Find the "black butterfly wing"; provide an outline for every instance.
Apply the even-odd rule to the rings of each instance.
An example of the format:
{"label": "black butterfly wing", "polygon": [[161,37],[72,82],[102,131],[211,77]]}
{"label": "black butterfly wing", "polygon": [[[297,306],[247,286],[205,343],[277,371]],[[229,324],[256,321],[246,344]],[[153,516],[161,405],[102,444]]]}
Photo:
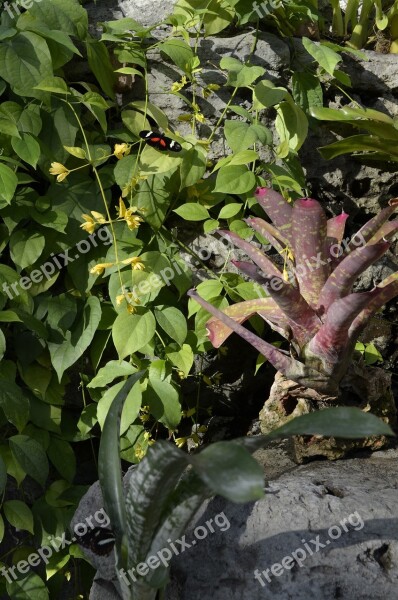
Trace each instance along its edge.
{"label": "black butterfly wing", "polygon": [[139,133],[140,137],[145,140],[148,145],[160,151],[165,151],[169,150],[171,151],[178,152],[182,150],[182,146],[177,142],[165,136],[161,132],[149,131],[144,130]]}
{"label": "black butterfly wing", "polygon": [[95,554],[102,556],[110,553],[114,547],[115,539],[114,535],[111,529],[103,527],[97,527],[88,530],[84,535],[77,537],[77,543],[90,550]]}

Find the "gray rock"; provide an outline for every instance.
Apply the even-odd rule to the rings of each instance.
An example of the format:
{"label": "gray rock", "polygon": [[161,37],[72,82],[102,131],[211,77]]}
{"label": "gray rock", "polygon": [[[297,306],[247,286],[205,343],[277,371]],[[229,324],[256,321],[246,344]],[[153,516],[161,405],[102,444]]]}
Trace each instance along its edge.
{"label": "gray rock", "polygon": [[90,2],[84,6],[88,11],[92,22],[110,20],[114,20],[126,17],[132,18],[146,26],[152,26],[160,22],[172,13],[176,0],[163,0],[159,3],[152,0],[102,0],[98,3]]}
{"label": "gray rock", "polygon": [[[216,497],[203,505],[186,534],[186,541],[192,546],[172,560],[171,581],[166,592],[166,600],[202,600],[210,597],[214,600],[264,600],[307,600],[313,597],[325,600],[369,600],[395,598],[398,581],[398,550],[397,465],[398,451],[394,449],[375,453],[371,456],[334,462],[314,462],[297,468],[285,450],[286,444],[275,444],[255,454],[258,460],[263,464],[267,478],[266,497],[258,502],[238,505]],[[95,561],[98,572],[89,597],[96,600],[115,600],[119,598],[111,570],[100,570],[106,562],[113,563],[111,557]],[[81,522],[101,506],[102,502],[96,483],[82,500],[73,523]],[[212,519],[214,532],[203,536],[203,529],[195,536],[196,527],[204,525]],[[218,527],[216,516],[224,513]]]}
{"label": "gray rock", "polygon": [[[268,483],[265,499],[252,504],[236,505],[219,498],[209,501],[201,510],[187,534],[187,541],[195,539],[194,528],[221,512],[225,514],[231,525],[227,531],[210,534],[172,562],[172,582],[168,589],[167,600],[200,600],[210,597],[214,600],[240,600],[245,597],[254,600],[307,600],[311,598],[350,600],[370,600],[395,597],[398,581],[398,513],[396,504],[397,484],[397,450],[375,453],[371,458],[359,458],[333,463],[317,462],[302,466]],[[260,581],[253,576],[257,568],[259,575]],[[316,539],[325,546],[317,546]],[[281,566],[283,559],[287,568]]]}

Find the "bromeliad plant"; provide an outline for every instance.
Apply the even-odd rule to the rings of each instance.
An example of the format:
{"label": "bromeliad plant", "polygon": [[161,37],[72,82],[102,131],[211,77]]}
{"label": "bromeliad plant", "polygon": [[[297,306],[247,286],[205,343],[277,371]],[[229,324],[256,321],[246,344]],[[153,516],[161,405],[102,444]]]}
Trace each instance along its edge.
{"label": "bromeliad plant", "polygon": [[[278,253],[286,257],[283,271],[256,246],[231,232],[223,231],[219,232],[248,255],[253,262],[234,262],[235,266],[257,283],[261,297],[229,306],[222,312],[203,299],[194,290],[188,294],[213,315],[207,324],[209,339],[218,348],[234,330],[251,344],[287,379],[317,392],[319,397],[337,398],[341,384],[352,362],[356,342],[370,317],[387,302],[398,294],[398,272],[393,273],[370,291],[362,293],[352,293],[353,284],[365,269],[386,253],[390,245],[388,241],[398,229],[398,220],[388,221],[398,206],[398,199],[390,200],[389,205],[364,225],[354,237],[344,240],[344,232],[347,213],[328,219],[319,201],[308,198],[297,199],[292,206],[276,191],[266,188],[257,188],[255,197],[273,224],[255,216],[246,221],[255,232],[268,240]],[[275,347],[245,328],[241,324],[257,313],[275,330],[284,336],[290,343],[291,354]]]}

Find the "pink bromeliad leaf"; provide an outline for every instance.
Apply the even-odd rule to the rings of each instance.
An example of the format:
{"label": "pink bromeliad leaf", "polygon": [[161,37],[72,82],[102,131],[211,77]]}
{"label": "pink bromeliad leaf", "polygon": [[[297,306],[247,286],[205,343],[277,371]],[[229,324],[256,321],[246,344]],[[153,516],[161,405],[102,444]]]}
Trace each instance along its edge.
{"label": "pink bromeliad leaf", "polygon": [[342,355],[348,344],[348,333],[351,323],[365,306],[369,303],[370,297],[370,292],[363,293],[354,293],[341,299],[336,300],[330,307],[327,313],[324,323],[309,344],[307,353],[318,357],[322,362],[322,372],[332,374],[338,366],[339,357]]}
{"label": "pink bromeliad leaf", "polygon": [[340,215],[334,217],[327,220],[327,237],[330,238],[330,244],[341,243],[344,235],[345,225],[347,219],[349,215],[343,211]]}
{"label": "pink bromeliad leaf", "polygon": [[288,378],[302,385],[316,389],[328,390],[331,394],[336,391],[336,383],[330,377],[326,377],[316,370],[307,366],[291,357],[286,353],[276,348],[255,334],[251,332],[199,296],[194,290],[189,290],[188,295],[195,300],[204,308],[242,337],[268,359],[271,364]]}
{"label": "pink bromeliad leaf", "polygon": [[298,280],[301,294],[312,308],[317,307],[319,295],[327,279],[330,268],[326,255],[326,246],[327,222],[325,213],[321,206],[316,200],[305,198],[296,201],[292,211],[292,242],[296,266],[296,276]]}
{"label": "pink bromeliad leaf", "polygon": [[367,243],[368,245],[376,243],[383,239],[389,240],[397,233],[398,229],[398,220],[394,220],[392,221],[388,221],[384,223],[377,233],[373,235]]}
{"label": "pink bromeliad leaf", "polygon": [[310,307],[297,288],[282,279],[272,278],[263,278],[267,291],[274,300],[288,320],[294,336],[301,348],[314,336],[321,326],[321,322],[314,310]]}
{"label": "pink bromeliad leaf", "polygon": [[353,251],[347,256],[342,261],[334,270],[327,280],[319,296],[318,308],[322,313],[328,310],[331,304],[336,300],[348,295],[355,281],[360,274],[383,255],[391,245],[387,242],[382,242],[372,245],[368,245]]}
{"label": "pink bromeliad leaf", "polygon": [[258,202],[271,220],[274,225],[289,242],[291,243],[292,206],[283,197],[283,196],[271,188],[267,188],[257,188],[255,192],[255,197]]}
{"label": "pink bromeliad leaf", "polygon": [[369,292],[368,292],[370,300],[368,304],[359,314],[352,323],[352,324],[349,330],[349,338],[355,340],[357,339],[371,317],[386,303],[398,295],[398,272],[394,272]]}
{"label": "pink bromeliad leaf", "polygon": [[246,219],[245,218],[245,222],[256,231],[265,238],[269,240],[273,247],[280,253],[289,245],[287,238],[282,235],[276,228],[262,219],[257,217],[250,218]]}
{"label": "pink bromeliad leaf", "polygon": [[[283,313],[278,307],[272,298],[260,298],[241,302],[231,305],[222,311],[236,322],[241,324],[254,315],[257,314],[281,329],[285,331],[285,337],[290,337],[288,321]],[[206,325],[209,335],[208,336],[214,347],[218,348],[229,336],[232,332],[231,328],[217,318],[212,317]]]}
{"label": "pink bromeliad leaf", "polygon": [[371,219],[354,235],[349,244],[349,250],[352,250],[358,246],[358,239],[360,243],[365,243],[372,239],[372,238],[395,211],[398,207],[398,198],[394,198],[389,201],[389,206],[385,208],[377,215]]}
{"label": "pink bromeliad leaf", "polygon": [[263,272],[269,275],[275,275],[280,277],[281,273],[271,260],[260,250],[251,243],[241,239],[237,234],[227,231],[218,230],[218,232],[221,236],[231,240],[235,245],[244,251]]}

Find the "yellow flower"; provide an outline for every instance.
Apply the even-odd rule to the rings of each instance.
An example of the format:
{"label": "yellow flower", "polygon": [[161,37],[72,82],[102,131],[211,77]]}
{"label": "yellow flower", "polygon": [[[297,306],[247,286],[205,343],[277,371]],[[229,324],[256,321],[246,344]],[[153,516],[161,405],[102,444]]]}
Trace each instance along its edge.
{"label": "yellow flower", "polygon": [[134,450],[134,453],[137,459],[140,460],[145,457],[146,452],[145,452],[140,444],[137,444],[137,445]]}
{"label": "yellow flower", "polygon": [[114,149],[114,153],[113,153],[117,158],[119,160],[125,156],[129,155],[130,153],[130,147],[129,145],[125,143],[120,143],[122,144],[115,144]]}
{"label": "yellow flower", "polygon": [[186,85],[187,81],[185,74],[181,79],[180,82],[175,82],[171,87],[171,92],[177,92],[179,91]]}
{"label": "yellow flower", "polygon": [[65,166],[60,163],[56,162],[52,162],[49,171],[51,175],[57,175],[57,182],[61,182],[67,177],[70,172]]}
{"label": "yellow flower", "polygon": [[102,275],[105,269],[109,267],[113,266],[114,263],[100,263],[91,268],[90,271],[91,274]]}
{"label": "yellow flower", "polygon": [[119,199],[119,207],[115,207],[118,211],[118,217],[119,219],[123,219],[125,216],[126,210],[127,210],[124,202],[122,198],[121,196]]}
{"label": "yellow flower", "polygon": [[84,214],[82,216],[85,222],[79,226],[84,230],[90,234],[92,234],[95,230],[95,221],[90,215]]}
{"label": "yellow flower", "polygon": [[96,222],[100,224],[103,224],[107,222],[105,216],[102,214],[98,212],[94,211],[90,211]]}
{"label": "yellow flower", "polygon": [[189,438],[190,437],[183,437],[177,438],[176,437],[174,441],[178,448],[182,448],[186,443]]}
{"label": "yellow flower", "polygon": [[132,230],[138,229],[138,228],[143,220],[141,217],[132,215],[128,215],[126,214],[125,220],[129,229]]}
{"label": "yellow flower", "polygon": [[129,265],[131,265],[132,269],[135,270],[144,270],[145,266],[142,261],[140,257],[130,257],[130,258],[122,260],[122,264]]}
{"label": "yellow flower", "polygon": [[[132,301],[136,304],[140,304],[140,302],[139,298],[135,296],[132,292],[126,292],[124,293],[116,296],[116,306],[120,306],[123,301],[127,302],[128,306],[127,308],[128,312],[133,313],[135,310],[134,305],[133,307],[131,303]],[[134,309],[134,310],[130,310],[130,309]]]}

